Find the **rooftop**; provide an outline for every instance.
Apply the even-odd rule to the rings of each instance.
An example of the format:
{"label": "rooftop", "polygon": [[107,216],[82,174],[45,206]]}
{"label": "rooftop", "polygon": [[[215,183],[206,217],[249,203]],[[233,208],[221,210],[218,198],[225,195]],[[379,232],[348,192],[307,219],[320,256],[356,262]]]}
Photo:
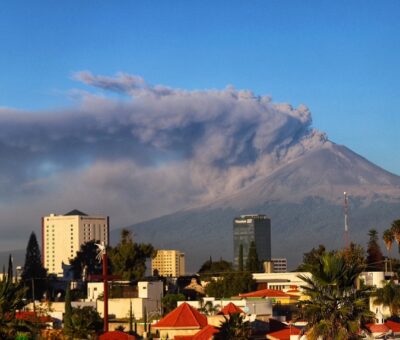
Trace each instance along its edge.
{"label": "rooftop", "polygon": [[153,327],[158,328],[202,328],[207,326],[207,317],[200,313],[193,307],[186,303],[183,303],[178,307],[165,316],[165,317],[155,324]]}

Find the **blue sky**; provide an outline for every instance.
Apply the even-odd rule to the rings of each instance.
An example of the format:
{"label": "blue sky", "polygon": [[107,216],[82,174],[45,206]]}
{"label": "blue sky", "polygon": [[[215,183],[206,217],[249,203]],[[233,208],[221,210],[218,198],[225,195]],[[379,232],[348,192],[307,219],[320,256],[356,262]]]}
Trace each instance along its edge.
{"label": "blue sky", "polygon": [[228,83],[238,88],[251,89],[257,94],[270,94],[275,101],[289,102],[294,105],[304,103],[311,109],[315,127],[326,132],[331,140],[348,146],[379,165],[400,175],[400,160],[396,152],[400,146],[398,135],[400,98],[399,94],[400,64],[400,1],[275,1],[67,1],[6,1],[0,9],[0,106],[32,110],[46,110],[73,105],[67,95],[69,90],[84,87],[71,79],[73,72],[88,70],[96,74],[112,75],[119,71],[140,75],[149,82],[187,89],[224,88]]}

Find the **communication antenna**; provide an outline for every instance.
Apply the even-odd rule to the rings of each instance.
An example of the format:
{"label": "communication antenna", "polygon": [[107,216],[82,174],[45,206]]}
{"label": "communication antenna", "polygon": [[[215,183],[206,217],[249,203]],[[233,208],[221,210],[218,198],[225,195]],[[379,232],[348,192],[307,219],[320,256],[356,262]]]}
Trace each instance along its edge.
{"label": "communication antenna", "polygon": [[347,192],[344,192],[344,235],[345,247],[346,249],[349,247],[349,243],[348,226],[348,197]]}

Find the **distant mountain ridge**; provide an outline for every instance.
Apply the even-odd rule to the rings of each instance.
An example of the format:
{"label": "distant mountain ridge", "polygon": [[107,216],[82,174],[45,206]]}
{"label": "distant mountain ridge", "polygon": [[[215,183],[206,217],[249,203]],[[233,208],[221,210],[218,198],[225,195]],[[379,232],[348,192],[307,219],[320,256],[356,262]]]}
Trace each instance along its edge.
{"label": "distant mountain ridge", "polygon": [[[254,182],[230,196],[221,198],[212,202],[131,226],[135,238],[140,241],[152,242],[158,248],[180,249],[185,252],[189,271],[194,272],[210,255],[216,258],[222,257],[232,261],[233,251],[232,220],[237,215],[248,213],[263,213],[272,218],[272,254],[276,257],[287,257],[290,269],[296,267],[304,252],[319,244],[334,248],[343,247],[343,191],[349,192],[349,209],[350,239],[365,246],[369,229],[375,228],[381,233],[395,219],[400,217],[400,177],[386,171],[345,147],[327,141],[308,150],[298,157],[278,167],[269,175]],[[112,236],[117,237],[118,231],[114,231]]]}

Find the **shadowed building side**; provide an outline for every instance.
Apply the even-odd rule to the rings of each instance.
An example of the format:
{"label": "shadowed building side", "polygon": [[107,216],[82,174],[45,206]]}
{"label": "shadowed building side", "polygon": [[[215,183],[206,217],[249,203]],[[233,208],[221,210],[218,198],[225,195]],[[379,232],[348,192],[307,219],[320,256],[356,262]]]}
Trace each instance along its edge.
{"label": "shadowed building side", "polygon": [[265,215],[241,215],[240,217],[236,217],[233,222],[234,253],[234,265],[237,269],[239,266],[239,256],[241,244],[243,248],[243,262],[246,263],[247,257],[251,242],[255,243],[259,260],[263,262],[266,261],[271,261],[271,220]]}

